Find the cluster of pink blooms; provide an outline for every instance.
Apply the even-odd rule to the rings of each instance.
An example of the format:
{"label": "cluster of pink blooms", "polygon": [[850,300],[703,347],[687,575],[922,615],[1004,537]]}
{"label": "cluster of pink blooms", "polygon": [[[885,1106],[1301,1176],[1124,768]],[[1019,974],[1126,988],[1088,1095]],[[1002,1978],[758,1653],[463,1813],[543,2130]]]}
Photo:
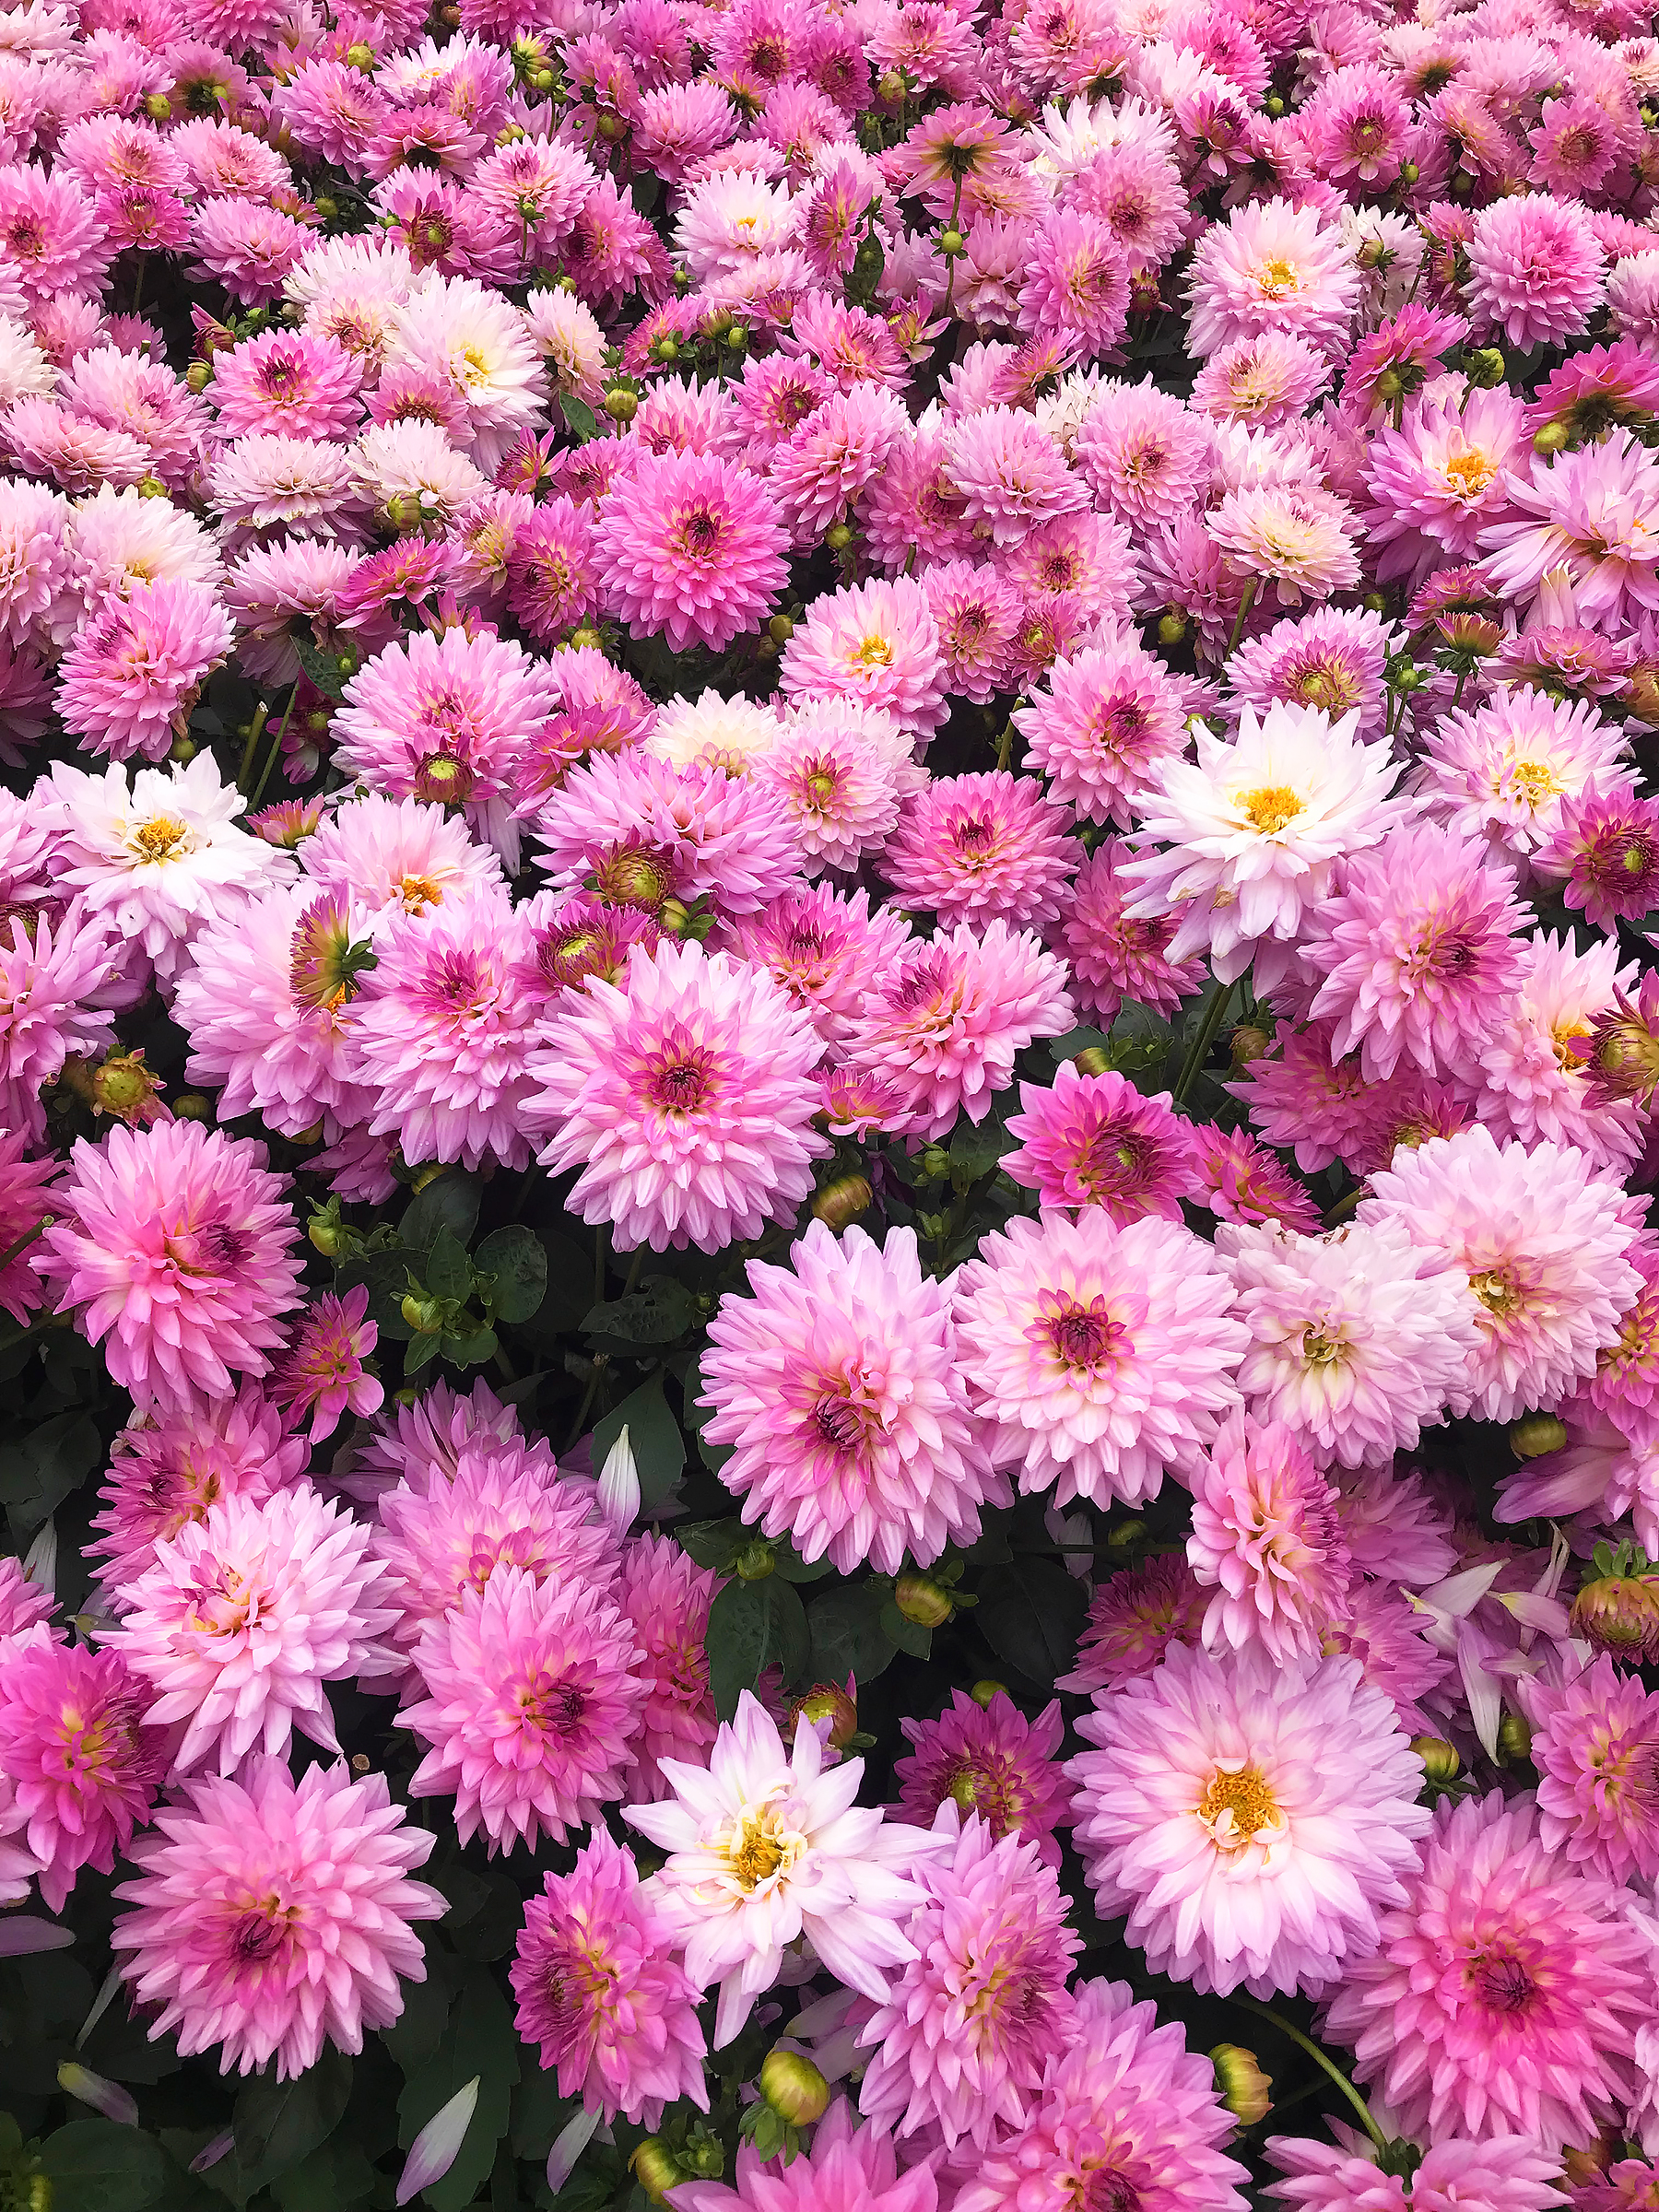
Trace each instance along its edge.
{"label": "cluster of pink blooms", "polygon": [[[663,2130],[640,2183],[684,2212],[1243,2212],[1248,2188],[1295,2212],[1655,2212],[1659,2199],[1659,36],[1630,0],[461,0],[29,1],[0,13],[0,1351],[95,1347],[109,1424],[75,1607],[56,1601],[50,1542],[0,1562],[0,1957],[68,1942],[97,1879],[125,2004],[182,2056],[289,2079],[400,2019],[459,1852],[534,1870],[509,1978],[519,2035],[606,2150]],[[485,1188],[697,1313],[650,1375],[729,1500],[734,1582],[676,1540],[687,1498],[619,1498],[583,1436],[613,1353],[547,1353],[524,1388],[394,1369],[369,1280],[326,1276],[446,1168]],[[854,1584],[899,1650],[981,1651],[969,1599],[1036,1531],[1087,1616],[1066,1673],[924,1692],[866,1768],[847,1689],[771,1673],[725,1696],[714,1607],[785,1563]],[[1241,2041],[1290,2067],[1311,2033],[1351,2105],[1273,2124],[1180,2023],[1227,2012]],[[760,2030],[834,2102],[716,2167],[698,2158]],[[568,1446],[519,1415],[543,1374],[591,1377]]]}

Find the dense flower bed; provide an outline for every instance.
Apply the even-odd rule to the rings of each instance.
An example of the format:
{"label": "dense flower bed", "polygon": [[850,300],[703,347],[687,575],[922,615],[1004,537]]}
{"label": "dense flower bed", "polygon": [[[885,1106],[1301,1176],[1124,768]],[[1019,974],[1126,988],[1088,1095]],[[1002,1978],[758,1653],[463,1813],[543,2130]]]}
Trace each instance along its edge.
{"label": "dense flower bed", "polygon": [[1627,0],[756,0],[39,1],[0,12],[0,2206],[51,2212],[677,2206],[684,2212],[1653,2212],[1659,2191],[1659,38]]}

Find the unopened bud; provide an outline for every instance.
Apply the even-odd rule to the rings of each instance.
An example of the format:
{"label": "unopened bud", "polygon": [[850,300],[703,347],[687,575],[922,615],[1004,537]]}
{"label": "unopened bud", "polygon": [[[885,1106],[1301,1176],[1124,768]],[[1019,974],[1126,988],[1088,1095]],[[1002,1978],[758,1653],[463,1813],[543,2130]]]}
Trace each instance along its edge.
{"label": "unopened bud", "polygon": [[665,2204],[668,2200],[667,2193],[680,2184],[687,2177],[673,2151],[660,2136],[651,2136],[643,2140],[636,2148],[629,2162],[635,2180],[651,2204]]}
{"label": "unopened bud", "polygon": [[362,41],[356,41],[347,48],[345,58],[347,65],[359,71],[369,71],[374,66],[374,57],[371,48]]}
{"label": "unopened bud", "polygon": [[949,1156],[943,1147],[935,1144],[925,1146],[921,1156],[921,1166],[924,1176],[931,1181],[942,1181],[950,1171]]}
{"label": "unopened bud", "polygon": [[1363,610],[1375,614],[1382,614],[1386,612],[1387,603],[1385,596],[1382,593],[1374,591],[1364,595],[1360,603]]}
{"label": "unopened bud", "polygon": [[1133,1517],[1110,1529],[1106,1540],[1109,1547],[1127,1549],[1140,1540],[1146,1534],[1147,1525],[1144,1520]]}
{"label": "unopened bud", "polygon": [[734,1560],[734,1570],[738,1578],[747,1583],[766,1579],[775,1571],[775,1558],[771,1546],[759,1538],[747,1544]]}
{"label": "unopened bud", "polygon": [[177,1119],[205,1123],[213,1119],[213,1103],[202,1093],[189,1092],[173,1100],[172,1111]]}
{"label": "unopened bud", "polygon": [[1415,161],[1407,160],[1402,163],[1400,171],[1400,181],[1408,187],[1417,183],[1420,174],[1419,167]]}
{"label": "unopened bud", "polygon": [[857,1706],[849,1691],[832,1683],[817,1683],[786,1709],[789,1725],[783,1730],[786,1739],[793,1739],[794,1722],[803,1715],[812,1724],[830,1722],[829,1743],[838,1750],[844,1750],[858,1732]]}
{"label": "unopened bud", "polygon": [[1583,1584],[1573,1602],[1570,1618],[1571,1633],[1626,1665],[1634,1666],[1659,1657],[1659,1588],[1645,1579],[1629,1576],[1605,1576]]}
{"label": "unopened bud", "polygon": [[1567,424],[1560,421],[1552,421],[1543,425],[1534,435],[1532,441],[1534,452],[1543,456],[1553,455],[1562,451],[1569,442],[1571,432]]}
{"label": "unopened bud", "polygon": [[1252,1024],[1241,1024],[1232,1031],[1230,1045],[1232,1065],[1237,1068],[1241,1068],[1265,1056],[1270,1049],[1272,1041],[1268,1034],[1258,1026]]}
{"label": "unopened bud", "polygon": [[818,2121],[827,2110],[830,2088],[822,2072],[803,2053],[775,2047],[762,2063],[759,2081],[762,2096],[784,2122],[793,2126],[806,2126]]}
{"label": "unopened bud", "polygon": [[172,112],[171,99],[164,93],[157,91],[146,96],[142,104],[147,114],[153,122],[159,124],[169,121]]}
{"label": "unopened bud", "polygon": [[638,410],[638,397],[631,390],[618,386],[606,393],[604,403],[606,413],[618,423],[626,423],[632,420]]}
{"label": "unopened bud", "polygon": [[599,135],[613,142],[620,138],[626,134],[627,126],[623,119],[612,112],[606,111],[598,116],[596,127]]}
{"label": "unopened bud", "polygon": [[1271,2106],[1272,2077],[1263,2071],[1254,2054],[1246,2048],[1232,2043],[1219,2043],[1207,2053],[1214,2067],[1220,2100],[1241,2125],[1250,2126],[1265,2118]]}
{"label": "unopened bud", "polygon": [[945,1626],[953,1617],[955,1606],[950,1593],[929,1576],[912,1571],[898,1576],[893,1597],[898,1610],[908,1622],[931,1630]]}
{"label": "unopened bud", "polygon": [[663,900],[656,917],[659,925],[665,933],[678,936],[683,935],[689,925],[691,918],[689,911],[679,899],[669,898]]}
{"label": "unopened bud", "polygon": [[1188,624],[1185,615],[1170,609],[1159,618],[1157,630],[1158,641],[1167,647],[1173,647],[1182,643],[1187,635]]}
{"label": "unopened bud", "polygon": [[115,1054],[93,1070],[91,1081],[95,1111],[128,1120],[141,1113],[160,1088],[137,1054]]}
{"label": "unopened bud", "polygon": [[952,258],[959,256],[965,252],[965,237],[959,229],[950,227],[942,233],[938,241],[938,249],[941,254]]}
{"label": "unopened bud", "polygon": [[1513,1422],[1509,1429],[1509,1441],[1516,1458],[1524,1460],[1531,1460],[1562,1450],[1568,1441],[1567,1429],[1557,1416],[1545,1413],[1531,1413]]}
{"label": "unopened bud", "polygon": [[180,735],[173,740],[167,756],[170,761],[182,765],[187,764],[195,755],[199,748],[195,741],[185,735]]}
{"label": "unopened bud", "polygon": [[135,487],[140,497],[147,500],[166,499],[170,496],[167,486],[159,478],[152,475],[147,474],[139,479]]}
{"label": "unopened bud", "polygon": [[571,632],[570,642],[574,649],[599,650],[603,644],[600,632],[586,625]]}
{"label": "unopened bud", "polygon": [[877,94],[882,101],[888,104],[897,104],[904,100],[906,92],[905,78],[900,70],[889,68],[883,73],[877,82]]}
{"label": "unopened bud", "polygon": [[418,1335],[430,1335],[437,1332],[441,1325],[442,1311],[440,1301],[410,1292],[402,1299],[400,1310],[404,1320]]}
{"label": "unopened bud", "polygon": [[313,1247],[322,1256],[331,1258],[336,1256],[343,1241],[345,1225],[336,1218],[331,1218],[325,1213],[314,1216],[307,1226],[307,1235]]}
{"label": "unopened bud", "polygon": [[1410,1747],[1422,1762],[1426,1782],[1437,1784],[1448,1783],[1455,1779],[1461,1771],[1461,1760],[1453,1746],[1441,1738],[1424,1735],[1412,1737]]}
{"label": "unopened bud", "polygon": [[1530,1758],[1533,1735],[1530,1725],[1520,1714],[1506,1711],[1501,1717],[1497,1735],[1497,1751],[1500,1762],[1511,1763]]}
{"label": "unopened bud", "polygon": [[1082,1049],[1073,1056],[1073,1064],[1080,1075],[1087,1077],[1099,1077],[1110,1071],[1110,1058],[1101,1046],[1091,1045]]}
{"label": "unopened bud", "polygon": [[774,643],[781,648],[789,642],[794,633],[794,625],[792,619],[786,616],[781,614],[771,617],[767,625],[768,632]]}
{"label": "unopened bud", "polygon": [[867,1210],[873,1200],[872,1187],[865,1177],[852,1174],[838,1178],[818,1194],[811,1207],[812,1216],[833,1230],[839,1231]]}
{"label": "unopened bud", "polygon": [[984,1678],[975,1682],[971,1688],[969,1693],[973,1701],[982,1709],[988,1709],[997,1696],[1008,1694],[1006,1685],[994,1679]]}
{"label": "unopened bud", "polygon": [[830,550],[840,554],[853,544],[853,533],[851,527],[842,522],[830,526],[825,535],[825,544]]}
{"label": "unopened bud", "polygon": [[1282,116],[1285,112],[1286,104],[1283,97],[1277,93],[1268,94],[1264,103],[1265,111],[1268,116],[1276,119]]}
{"label": "unopened bud", "polygon": [[196,360],[190,363],[185,373],[187,387],[193,394],[199,396],[204,393],[212,379],[213,373],[211,363],[205,360]]}
{"label": "unopened bud", "polygon": [[1470,382],[1479,388],[1491,389],[1504,382],[1508,367],[1501,350],[1496,347],[1485,347],[1465,356],[1464,370]]}

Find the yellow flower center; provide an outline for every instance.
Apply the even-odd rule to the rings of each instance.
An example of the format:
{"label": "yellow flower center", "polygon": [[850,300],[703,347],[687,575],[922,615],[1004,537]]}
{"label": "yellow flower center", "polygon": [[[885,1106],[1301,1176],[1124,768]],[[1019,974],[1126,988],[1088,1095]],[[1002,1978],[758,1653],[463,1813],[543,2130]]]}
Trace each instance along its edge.
{"label": "yellow flower center", "polygon": [[1470,451],[1447,458],[1445,474],[1451,488],[1460,498],[1470,499],[1477,495],[1492,481],[1498,473],[1497,465],[1489,456],[1478,451]]}
{"label": "yellow flower center", "polygon": [[750,1894],[780,1874],[787,1874],[805,1851],[805,1840],[782,1829],[776,1807],[767,1806],[746,1808],[724,1851],[726,1861],[738,1884]]}
{"label": "yellow flower center", "polygon": [[1298,276],[1294,265],[1285,257],[1273,257],[1261,265],[1258,275],[1258,284],[1265,296],[1277,299],[1298,288]]}
{"label": "yellow flower center", "polygon": [[170,861],[189,841],[190,831],[185,824],[171,817],[159,816],[139,827],[133,834],[130,842],[141,860],[159,865]]}
{"label": "yellow flower center", "polygon": [[1470,1277],[1470,1287],[1479,1301],[1493,1314],[1505,1315],[1513,1312],[1521,1302],[1519,1291],[1507,1269],[1495,1268],[1481,1271]]}
{"label": "yellow flower center", "polygon": [[1254,1841],[1275,1841],[1285,1833],[1288,1824],[1265,1777],[1253,1766],[1243,1766],[1233,1771],[1218,1767],[1196,1812],[1219,1849],[1230,1852],[1241,1850]]}
{"label": "yellow flower center", "polygon": [[1562,789],[1547,763],[1533,760],[1510,762],[1508,769],[1508,779],[1524,796],[1529,806],[1535,810]]}
{"label": "yellow flower center", "polygon": [[430,877],[407,875],[401,878],[396,888],[396,896],[406,912],[414,915],[422,914],[429,907],[442,903],[442,891]]}
{"label": "yellow flower center", "polygon": [[865,667],[890,666],[895,659],[892,645],[884,638],[875,635],[865,639],[854,651],[853,657],[858,664]]}
{"label": "yellow flower center", "polygon": [[1240,803],[1241,810],[1253,827],[1265,835],[1274,835],[1303,811],[1302,802],[1296,792],[1288,786],[1265,786],[1242,794]]}

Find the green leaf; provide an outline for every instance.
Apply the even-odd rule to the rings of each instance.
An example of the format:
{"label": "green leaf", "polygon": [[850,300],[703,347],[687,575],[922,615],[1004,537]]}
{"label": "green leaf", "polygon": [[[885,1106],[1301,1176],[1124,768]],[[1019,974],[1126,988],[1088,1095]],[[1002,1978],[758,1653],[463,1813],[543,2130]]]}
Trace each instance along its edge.
{"label": "green leaf", "polygon": [[429,1294],[439,1299],[462,1300],[470,1294],[473,1285],[473,1266],[463,1242],[445,1223],[440,1226],[419,1272]]}
{"label": "green leaf", "polygon": [[684,1285],[669,1276],[657,1275],[647,1278],[641,1288],[618,1299],[593,1307],[581,1324],[585,1334],[608,1337],[629,1345],[656,1345],[675,1342],[694,1329],[698,1318],[696,1301]]}
{"label": "green leaf", "polygon": [[31,1430],[22,1444],[0,1450],[0,1504],[5,1506],[18,1535],[29,1535],[50,1516],[60,1502],[91,1473],[103,1458],[100,1431],[88,1415],[73,1410],[51,1417]]}
{"label": "green leaf", "polygon": [[804,1561],[786,1538],[770,1539],[774,1558],[774,1571],[794,1584],[808,1584],[823,1580],[834,1572],[833,1563],[826,1557],[810,1563]]}
{"label": "green leaf", "polygon": [[343,2115],[351,2091],[352,2060],[327,2043],[317,2064],[295,2079],[285,2082],[257,2077],[247,2082],[238,2095],[233,2118],[237,2159],[249,2194],[300,2163],[330,2136]]}
{"label": "green leaf", "polygon": [[547,1292],[548,1275],[547,1254],[532,1230],[521,1224],[509,1224],[486,1236],[473,1256],[477,1271],[495,1277],[488,1299],[495,1320],[512,1324],[527,1320],[539,1310]]}
{"label": "green leaf", "polygon": [[775,1573],[758,1582],[730,1581],[714,1597],[705,1635],[712,1690],[719,1719],[728,1720],[735,1714],[741,1691],[753,1688],[768,1665],[779,1665],[786,1686],[798,1679],[808,1659],[810,1641],[804,1604],[793,1585]]}
{"label": "green leaf", "polygon": [[1017,1556],[1009,1565],[993,1568],[984,1578],[975,1620],[993,1649],[1031,1683],[1047,1687],[1071,1667],[1088,1602],[1083,1584],[1053,1559]]}
{"label": "green leaf", "polygon": [[324,2144],[293,2171],[275,2182],[272,2192],[282,2212],[342,2212],[370,2196],[377,2183],[376,2171],[361,2147],[355,2143],[337,2139]]}
{"label": "green leaf", "polygon": [[432,1332],[414,1336],[406,1347],[404,1358],[404,1371],[406,1376],[417,1372],[437,1358],[441,1348],[441,1339],[438,1333]]}
{"label": "green leaf", "polygon": [[575,394],[560,393],[559,405],[569,428],[579,443],[590,442],[600,434],[600,427],[594,411]]}
{"label": "green leaf", "polygon": [[399,1247],[363,1253],[341,1263],[335,1270],[335,1290],[342,1295],[360,1284],[366,1284],[370,1292],[368,1312],[382,1333],[405,1342],[414,1334],[401,1313],[402,1300],[409,1289],[410,1261],[417,1256]]}
{"label": "green leaf", "polygon": [[672,1532],[677,1542],[697,1564],[724,1574],[730,1572],[733,1559],[749,1539],[748,1533],[740,1520],[733,1518],[676,1524]]}
{"label": "green leaf", "polygon": [[480,1364],[493,1357],[498,1347],[498,1339],[493,1329],[486,1325],[469,1333],[459,1335],[445,1334],[441,1335],[441,1346],[443,1357],[453,1364],[463,1367]]}
{"label": "green leaf", "polygon": [[666,1405],[660,1372],[633,1391],[594,1427],[592,1460],[595,1472],[601,1468],[623,1425],[627,1426],[639,1476],[642,1509],[648,1510],[663,1501],[680,1477],[685,1462],[685,1443],[678,1426]]}
{"label": "green leaf", "polygon": [[319,649],[312,634],[301,625],[290,632],[289,639],[305,674],[318,689],[333,700],[341,700],[348,678],[339,668],[337,653]]}
{"label": "green leaf", "polygon": [[475,2075],[480,2077],[479,2096],[463,2146],[448,2173],[420,2194],[431,2212],[464,2212],[488,2179],[495,2162],[496,2147],[509,2124],[512,2092],[520,2078],[520,2048],[511,2012],[488,1967],[475,1964],[468,1970],[458,2002],[434,2058],[408,2081],[399,2100],[399,2143],[406,2151],[425,2124]]}
{"label": "green leaf", "polygon": [[952,1186],[959,1194],[993,1171],[1004,1154],[1015,1148],[1017,1141],[1009,1135],[999,1114],[993,1113],[977,1125],[965,1119],[959,1120],[951,1135],[948,1151]]}
{"label": "green leaf", "polygon": [[160,2202],[176,2172],[161,2145],[141,2129],[97,2117],[69,2123],[47,2138],[40,2153],[41,2171],[51,2180],[51,2212],[140,2212]]}
{"label": "green leaf", "polygon": [[870,1584],[842,1583],[815,1599],[806,1613],[811,1641],[808,1672],[812,1680],[842,1684],[851,1674],[861,1687],[879,1676],[892,1660],[897,1647],[881,1626],[885,1592]]}
{"label": "green leaf", "polygon": [[424,1253],[430,1249],[441,1228],[447,1227],[464,1247],[469,1242],[477,1223],[480,1200],[479,1180],[453,1166],[435,1177],[416,1195],[403,1215],[398,1232],[401,1242],[414,1252]]}
{"label": "green leaf", "polygon": [[591,1251],[586,1252],[571,1239],[545,1231],[540,1240],[547,1261],[547,1292],[543,1301],[525,1324],[524,1333],[532,1343],[562,1351],[559,1339],[579,1330],[592,1301],[594,1262]]}
{"label": "green leaf", "polygon": [[908,1619],[900,1610],[890,1595],[881,1606],[879,1623],[882,1631],[898,1650],[920,1660],[926,1660],[931,1656],[932,1629]]}

